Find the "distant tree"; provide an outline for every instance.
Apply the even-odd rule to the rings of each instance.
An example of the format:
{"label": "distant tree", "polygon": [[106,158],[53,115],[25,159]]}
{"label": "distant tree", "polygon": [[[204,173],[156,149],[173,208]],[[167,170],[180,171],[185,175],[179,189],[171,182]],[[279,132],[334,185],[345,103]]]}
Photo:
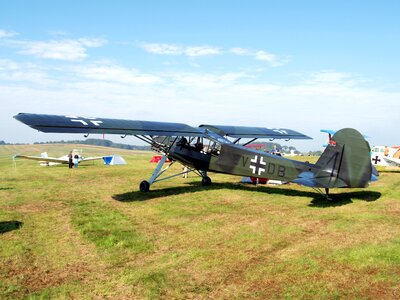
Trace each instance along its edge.
{"label": "distant tree", "polygon": [[316,151],[310,151],[306,154],[309,156],[320,156],[322,155],[322,151],[318,150]]}

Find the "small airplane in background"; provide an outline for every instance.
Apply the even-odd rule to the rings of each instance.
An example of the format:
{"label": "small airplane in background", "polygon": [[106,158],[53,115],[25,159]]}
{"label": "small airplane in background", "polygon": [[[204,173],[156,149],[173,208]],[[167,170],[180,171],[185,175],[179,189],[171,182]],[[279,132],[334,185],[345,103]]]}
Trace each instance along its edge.
{"label": "small airplane in background", "polygon": [[[314,164],[293,160],[261,151],[244,147],[258,139],[282,139],[287,141],[291,139],[312,139],[306,135],[290,129],[216,125],[201,125],[196,128],[185,124],[175,123],[69,116],[21,113],[13,117],[31,127],[42,132],[67,133],[94,134],[118,134],[123,138],[128,135],[132,135],[151,145],[152,149],[163,155],[149,180],[144,180],[140,183],[139,187],[142,192],[148,192],[151,185],[159,181],[182,175],[185,171],[161,179],[160,177],[176,161],[187,167],[189,172],[194,172],[202,178],[201,183],[205,186],[211,184],[211,178],[207,175],[207,171],[243,176],[285,181],[311,187],[329,200],[329,188],[363,188],[368,186],[371,181],[377,180],[378,173],[371,163],[369,144],[357,130],[350,128],[341,129],[330,136],[330,141],[318,161]],[[171,162],[165,169],[161,169],[168,158]],[[325,189],[325,194],[319,189]]]}
{"label": "small airplane in background", "polygon": [[302,156],[302,154],[298,152],[297,152],[293,149],[291,149],[289,153],[287,153],[283,152],[282,155],[286,157]]}
{"label": "small airplane in background", "polygon": [[400,167],[400,146],[386,147],[388,146],[374,146],[371,151],[371,161],[373,165],[384,166],[389,166]]}
{"label": "small airplane in background", "polygon": [[[69,164],[69,159],[68,155],[65,155],[61,157],[55,158],[57,157],[49,157],[47,153],[48,152],[44,152],[39,156],[38,156],[15,155],[14,158],[18,158],[34,160],[39,161],[40,165],[43,166],[51,166],[63,164]],[[78,163],[97,160],[103,159],[103,157],[83,157],[79,151],[77,150],[73,150],[72,152],[72,156],[73,158],[76,154],[78,157]]]}

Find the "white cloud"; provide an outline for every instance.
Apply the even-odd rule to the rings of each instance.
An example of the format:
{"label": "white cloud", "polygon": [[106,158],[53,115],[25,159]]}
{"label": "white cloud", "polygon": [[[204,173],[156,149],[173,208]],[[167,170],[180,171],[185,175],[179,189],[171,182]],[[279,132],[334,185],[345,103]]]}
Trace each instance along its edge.
{"label": "white cloud", "polygon": [[220,74],[201,73],[189,72],[178,72],[176,73],[164,74],[164,82],[169,82],[170,86],[182,87],[189,88],[189,90],[193,88],[206,89],[218,89],[233,86],[238,83],[240,79],[244,79],[252,76],[245,73],[236,73],[232,72]]}
{"label": "white cloud", "polygon": [[201,56],[216,55],[221,54],[220,49],[216,47],[206,46],[190,46],[186,47],[172,44],[154,43],[143,43],[139,46],[146,51],[150,53],[161,55],[182,55],[194,57],[197,56]]}
{"label": "white cloud", "polygon": [[176,55],[174,56],[183,55],[193,57],[201,56],[220,55],[229,52],[236,55],[243,56],[248,56],[252,57],[257,60],[265,62],[273,66],[279,66],[287,63],[288,59],[284,59],[274,54],[267,52],[263,50],[253,50],[244,48],[236,47],[226,50],[222,49],[218,47],[208,46],[182,46],[173,44],[157,43],[143,43],[139,45],[141,48],[150,53],[160,55]]}
{"label": "white cloud", "polygon": [[12,31],[8,31],[1,29],[0,30],[0,38],[5,38],[12,37],[18,35],[18,33]]}
{"label": "white cloud", "polygon": [[221,53],[219,49],[215,47],[203,46],[195,46],[193,47],[187,47],[184,49],[184,53],[188,56],[199,56],[212,55],[216,55],[221,54]]}
{"label": "white cloud", "polygon": [[235,48],[231,48],[230,51],[232,53],[238,55],[247,56],[248,54],[248,56],[252,55],[252,51],[249,50],[244,48],[236,47]]}
{"label": "white cloud", "polygon": [[254,56],[254,57],[259,60],[268,62],[273,64],[278,62],[276,55],[260,50],[258,52],[257,50]]}
{"label": "white cloud", "polygon": [[142,43],[141,46],[145,51],[155,54],[164,55],[182,55],[183,53],[181,47],[174,45],[168,44],[148,43]]}
{"label": "white cloud", "polygon": [[267,52],[263,50],[255,50],[237,47],[235,47],[228,50],[232,53],[236,55],[243,56],[249,56],[254,58],[254,59],[262,61],[267,63],[271,65],[272,66],[280,66],[286,63],[287,63],[288,59],[287,58],[285,59],[281,58],[274,54]]}
{"label": "white cloud", "polygon": [[312,73],[310,77],[311,77],[309,81],[306,81],[311,84],[317,83],[338,84],[342,84],[346,82],[353,82],[353,77],[355,77],[347,73],[340,72],[334,71],[322,71],[318,72]]}
{"label": "white cloud", "polygon": [[100,81],[111,82],[126,84],[151,84],[159,82],[161,80],[158,76],[140,73],[139,71],[119,66],[111,65],[92,65],[80,67],[76,69],[77,74],[83,77]]}
{"label": "white cloud", "polygon": [[325,71],[314,72],[310,74],[301,75],[301,83],[291,86],[291,89],[295,90],[299,95],[308,95],[312,96],[314,95],[330,97],[351,97],[355,95],[359,97],[366,97],[365,92],[371,93],[372,89],[362,87],[362,83],[366,83],[366,80],[352,74],[335,71]]}
{"label": "white cloud", "polygon": [[13,61],[6,59],[0,59],[0,71],[5,72],[5,71],[16,70],[19,68],[17,63]]}
{"label": "white cloud", "polygon": [[54,80],[49,79],[48,74],[37,66],[29,63],[25,63],[21,64],[10,60],[4,59],[0,59],[0,80],[12,82],[22,82],[33,83],[43,85],[47,85],[54,82]]}
{"label": "white cloud", "polygon": [[102,39],[81,38],[76,40],[70,39],[59,40],[45,41],[14,41],[14,45],[23,49],[18,52],[21,54],[28,55],[32,55],[37,57],[51,59],[72,61],[81,60],[87,57],[87,48],[94,48],[102,46],[107,42]]}

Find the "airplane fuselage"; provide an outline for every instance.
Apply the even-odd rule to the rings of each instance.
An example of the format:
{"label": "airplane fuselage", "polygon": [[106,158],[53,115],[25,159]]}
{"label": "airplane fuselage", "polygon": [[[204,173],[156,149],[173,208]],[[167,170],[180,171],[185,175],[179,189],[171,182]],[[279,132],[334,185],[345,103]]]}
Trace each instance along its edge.
{"label": "airplane fuselage", "polygon": [[315,165],[296,161],[264,152],[243,147],[243,146],[232,144],[224,144],[217,153],[209,153],[197,150],[193,147],[184,147],[176,146],[172,148],[169,154],[172,158],[192,168],[203,171],[210,171],[220,173],[233,174],[233,175],[272,179],[286,181],[294,180],[301,172],[310,171],[317,168]]}

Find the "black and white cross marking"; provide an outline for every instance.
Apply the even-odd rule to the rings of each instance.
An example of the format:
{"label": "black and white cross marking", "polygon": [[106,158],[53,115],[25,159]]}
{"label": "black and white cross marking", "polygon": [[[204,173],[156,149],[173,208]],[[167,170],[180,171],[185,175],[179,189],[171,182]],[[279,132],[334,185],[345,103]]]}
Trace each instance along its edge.
{"label": "black and white cross marking", "polygon": [[380,163],[381,159],[379,159],[379,156],[374,156],[376,157],[371,160],[374,161],[375,164],[378,164],[379,161]]}
{"label": "black and white cross marking", "polygon": [[262,156],[255,155],[255,156],[252,160],[251,158],[250,169],[252,169],[253,174],[261,175],[262,172],[265,172],[265,168],[262,167],[266,165],[266,162],[264,162],[264,161]]}
{"label": "black and white cross marking", "polygon": [[[89,122],[96,126],[100,126],[101,122],[102,124],[103,122],[99,120],[95,120],[97,119],[92,117],[88,117],[70,116],[65,116],[68,118],[73,122],[78,122],[86,126],[90,125],[89,124],[88,122]],[[82,120],[85,119],[87,120]]]}

